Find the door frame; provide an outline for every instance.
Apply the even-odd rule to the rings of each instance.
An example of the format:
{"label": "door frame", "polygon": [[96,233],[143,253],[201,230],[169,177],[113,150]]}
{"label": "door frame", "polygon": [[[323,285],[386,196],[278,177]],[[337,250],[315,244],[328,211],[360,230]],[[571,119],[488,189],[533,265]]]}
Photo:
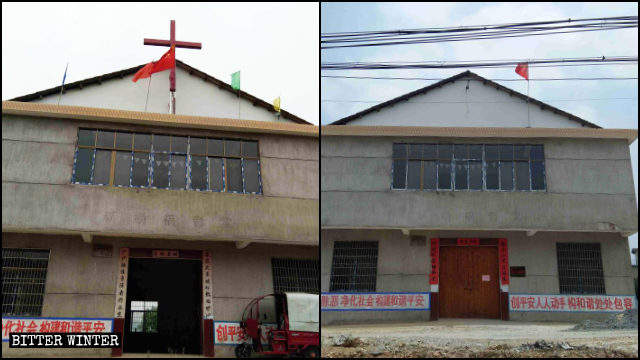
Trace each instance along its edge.
{"label": "door frame", "polygon": [[440,281],[439,266],[439,260],[440,248],[444,246],[451,247],[482,246],[497,247],[498,253],[499,294],[500,304],[499,303],[500,314],[499,318],[505,321],[509,321],[509,292],[508,287],[509,283],[508,262],[508,244],[506,238],[431,238],[431,272],[429,276],[431,289],[430,320],[435,321],[439,319],[439,285]]}
{"label": "door frame", "polygon": [[[200,331],[200,343],[201,355],[205,357],[214,357],[213,319],[204,319],[204,310],[202,313]],[[155,250],[166,250],[155,248],[131,248],[121,247],[120,252],[121,256],[124,249],[127,256],[126,260],[118,261],[118,272],[122,262],[126,263],[127,273],[125,276],[125,282],[127,281],[129,264],[129,259],[134,258],[155,258],[154,253]],[[178,254],[174,257],[156,257],[159,259],[177,259],[200,260],[203,276],[205,273],[205,263],[204,259],[205,253],[210,257],[210,251],[206,250],[175,249],[170,250],[177,250]],[[121,334],[121,343],[119,348],[112,348],[111,357],[120,357],[123,353],[125,318],[114,318],[114,324],[113,331]],[[200,307],[203,308],[204,290],[203,282],[201,290],[203,295],[200,302]],[[125,294],[125,302],[128,301],[128,294]]]}

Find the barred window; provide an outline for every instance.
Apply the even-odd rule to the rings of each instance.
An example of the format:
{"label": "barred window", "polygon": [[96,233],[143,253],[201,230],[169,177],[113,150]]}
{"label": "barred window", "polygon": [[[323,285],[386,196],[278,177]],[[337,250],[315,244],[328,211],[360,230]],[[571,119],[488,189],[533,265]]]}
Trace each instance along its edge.
{"label": "barred window", "polygon": [[72,183],[79,184],[107,185],[121,187],[164,189],[186,189],[190,190],[261,194],[261,186],[260,165],[257,141],[139,133],[93,129],[79,129],[77,146],[72,175]]}
{"label": "barred window", "polygon": [[546,190],[543,145],[481,144],[393,144],[392,177],[392,189],[470,191],[486,190],[507,191],[542,191]]}
{"label": "barred window", "polygon": [[22,249],[2,248],[2,316],[41,316],[49,257],[49,250]]}
{"label": "barred window", "polygon": [[331,271],[330,286],[330,292],[344,291],[365,292],[376,292],[376,287],[378,248],[378,241],[336,241],[334,244],[333,259]]}
{"label": "barred window", "polygon": [[293,259],[280,259],[272,258],[273,281],[275,293],[284,292],[301,292],[319,294],[319,260]]}
{"label": "barred window", "polygon": [[158,301],[131,301],[131,311],[130,332],[157,333],[158,326],[157,322],[158,312]]}
{"label": "barred window", "polygon": [[557,243],[557,252],[560,293],[565,294],[605,294],[605,291],[600,243]]}

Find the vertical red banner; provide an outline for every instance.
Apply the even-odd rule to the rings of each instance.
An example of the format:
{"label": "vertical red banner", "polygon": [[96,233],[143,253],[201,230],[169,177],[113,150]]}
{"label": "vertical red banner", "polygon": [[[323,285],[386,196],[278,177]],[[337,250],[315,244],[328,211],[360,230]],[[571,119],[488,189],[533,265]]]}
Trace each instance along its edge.
{"label": "vertical red banner", "polygon": [[509,285],[509,273],[508,250],[508,246],[506,237],[498,239],[499,261],[499,267],[500,273],[501,285]]}
{"label": "vertical red banner", "polygon": [[431,285],[437,285],[439,278],[439,238],[431,238],[431,247],[430,251],[431,265],[431,272],[429,281]]}

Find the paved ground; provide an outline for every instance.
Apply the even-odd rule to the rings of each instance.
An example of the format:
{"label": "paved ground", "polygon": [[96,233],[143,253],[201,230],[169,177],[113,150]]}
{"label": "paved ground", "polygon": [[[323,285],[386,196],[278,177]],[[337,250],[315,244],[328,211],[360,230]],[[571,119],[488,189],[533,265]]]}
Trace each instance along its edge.
{"label": "paved ground", "polygon": [[[344,325],[322,326],[322,357],[369,357],[373,356],[410,357],[424,356],[429,357],[553,357],[637,357],[638,349],[638,330],[569,331],[576,323],[505,322],[498,320],[442,319],[434,323],[404,324]],[[342,340],[339,335],[350,335],[353,340],[343,346],[334,346]],[[539,340],[555,346],[521,346],[525,344],[532,344]]]}

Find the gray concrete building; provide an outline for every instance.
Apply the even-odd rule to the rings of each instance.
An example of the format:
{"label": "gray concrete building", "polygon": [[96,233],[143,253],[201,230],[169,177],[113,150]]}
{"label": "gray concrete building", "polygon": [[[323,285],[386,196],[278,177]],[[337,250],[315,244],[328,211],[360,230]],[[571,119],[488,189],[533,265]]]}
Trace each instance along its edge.
{"label": "gray concrete building", "polygon": [[[108,356],[139,352],[202,354],[206,356],[232,356],[234,345],[242,338],[239,328],[242,310],[255,297],[279,291],[319,292],[319,167],[318,128],[282,109],[277,115],[270,104],[178,61],[176,75],[179,86],[176,115],[166,114],[168,79],[159,75],[151,87],[150,111],[144,112],[147,82],[132,83],[131,79],[140,66],[65,85],[61,105],[57,105],[60,87],[2,102],[2,140],[3,356]],[[6,340],[10,332],[56,332],[122,332],[123,347],[116,349],[9,349]]]}
{"label": "gray concrete building", "polygon": [[393,321],[422,321],[443,318],[487,318],[534,321],[575,321],[589,318],[600,319],[614,312],[637,307],[627,237],[637,232],[637,213],[629,146],[637,137],[637,129],[604,129],[581,118],[511,90],[471,72],[465,72],[321,127],[321,324]]}

